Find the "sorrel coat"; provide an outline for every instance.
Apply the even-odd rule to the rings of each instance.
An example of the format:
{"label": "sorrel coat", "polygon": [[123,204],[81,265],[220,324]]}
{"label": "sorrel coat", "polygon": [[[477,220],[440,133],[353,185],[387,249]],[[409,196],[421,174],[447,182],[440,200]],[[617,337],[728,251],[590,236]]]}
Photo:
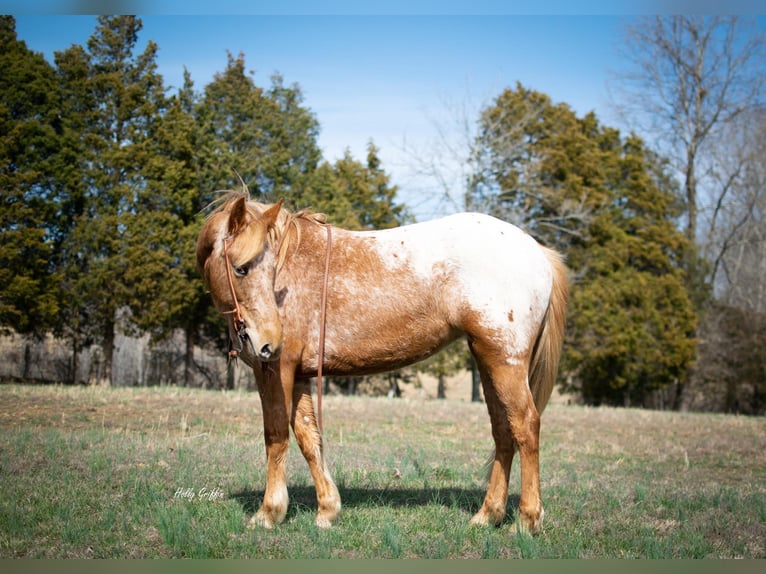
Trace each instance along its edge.
{"label": "sorrel coat", "polygon": [[[495,446],[485,501],[471,521],[477,524],[499,524],[505,516],[511,461],[518,450],[521,462],[520,528],[534,532],[540,529],[544,513],[541,501],[538,452],[540,416],[550,396],[558,368],[568,294],[566,270],[558,254],[546,248],[514,226],[483,214],[462,213],[434,221],[387,230],[354,232],[332,227],[330,236],[322,216],[308,212],[289,213],[280,204],[256,204],[244,194],[232,193],[207,220],[196,244],[199,269],[218,309],[227,315],[232,348],[254,371],[262,402],[267,460],[267,479],[263,502],[251,522],[269,528],[283,520],[289,504],[284,466],[291,426],[316,484],[318,507],[316,525],[326,528],[340,515],[341,499],[326,464],[309,383],[318,370],[320,327],[325,324],[323,372],[338,376],[374,373],[399,368],[426,358],[459,337],[465,336],[479,368]],[[326,312],[323,323],[320,311],[325,276],[327,280]]]}

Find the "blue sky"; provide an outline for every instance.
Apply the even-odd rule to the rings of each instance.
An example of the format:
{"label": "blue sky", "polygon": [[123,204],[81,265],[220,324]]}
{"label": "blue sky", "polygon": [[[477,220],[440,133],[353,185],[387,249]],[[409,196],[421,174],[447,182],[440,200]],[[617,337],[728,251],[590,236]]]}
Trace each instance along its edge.
{"label": "blue sky", "polygon": [[[252,10],[250,14],[221,15],[241,5],[231,0],[221,1],[218,15],[197,3],[186,4],[185,12],[197,11],[197,15],[183,16],[156,9],[162,2],[152,4],[155,13],[142,15],[141,45],[151,38],[159,45],[158,67],[168,85],[179,86],[185,65],[199,90],[226,66],[226,53],[244,52],[248,68],[254,70],[257,84],[267,86],[273,72],[280,72],[287,83],[298,83],[321,126],[320,143],[326,159],[334,161],[348,148],[357,159],[364,159],[366,143],[372,139],[379,148],[384,167],[401,189],[401,199],[413,205],[421,220],[440,214],[450,206],[437,206],[419,197],[435,193],[417,172],[412,160],[413,150],[434,150],[439,125],[454,124],[455,107],[466,107],[469,118],[504,89],[519,82],[572,106],[579,115],[594,110],[602,122],[620,127],[609,103],[608,86],[609,74],[624,65],[617,53],[626,16],[618,14],[578,15],[573,9],[566,15],[513,13],[497,8],[497,3],[478,0],[472,4],[475,15],[457,15],[466,3],[443,1],[439,11],[424,9],[418,15],[406,14],[406,6],[429,6],[430,2],[391,3],[399,7],[400,15],[347,15],[349,2],[329,2],[322,15],[302,16],[308,2],[285,0],[279,5],[288,15],[268,15],[269,10]],[[85,43],[96,25],[95,16],[16,13],[18,37],[51,60],[54,51]],[[563,3],[550,1],[541,4],[555,6]],[[275,3],[255,3],[261,8]]]}

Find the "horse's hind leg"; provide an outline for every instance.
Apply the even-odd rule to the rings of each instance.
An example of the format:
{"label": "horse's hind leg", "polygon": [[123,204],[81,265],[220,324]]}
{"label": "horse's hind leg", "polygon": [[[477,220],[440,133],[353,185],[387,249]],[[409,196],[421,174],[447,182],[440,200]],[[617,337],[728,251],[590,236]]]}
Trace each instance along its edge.
{"label": "horse's hind leg", "polygon": [[326,466],[323,450],[322,439],[316,421],[313,404],[308,385],[303,383],[296,383],[293,393],[293,410],[291,424],[302,453],[308,464],[316,487],[318,506],[316,521],[317,527],[329,527],[339,514],[341,509],[341,500],[336,486]]}
{"label": "horse's hind leg", "polygon": [[540,419],[527,384],[527,360],[509,360],[493,353],[483,352],[480,346],[473,349],[478,362],[486,401],[491,421],[495,450],[490,473],[488,489],[483,505],[470,522],[477,524],[499,524],[504,518],[508,492],[508,485],[512,460],[516,451],[520,453],[521,473],[521,494],[519,508],[519,523],[522,530],[535,532],[540,529],[544,513],[540,496],[539,475],[539,437]]}

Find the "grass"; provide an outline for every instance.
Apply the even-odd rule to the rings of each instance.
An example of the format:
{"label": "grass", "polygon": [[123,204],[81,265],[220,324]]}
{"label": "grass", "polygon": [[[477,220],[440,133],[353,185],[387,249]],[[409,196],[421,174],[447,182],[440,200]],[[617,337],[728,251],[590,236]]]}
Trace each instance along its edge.
{"label": "grass", "polygon": [[543,532],[535,537],[510,533],[518,501],[518,464],[513,465],[507,521],[498,528],[471,527],[468,523],[484,496],[484,463],[492,447],[485,406],[461,402],[326,397],[324,418],[328,457],[345,506],[339,523],[329,531],[314,528],[316,501],[310,474],[294,443],[287,458],[291,501],[286,522],[271,531],[245,528],[261,499],[266,475],[258,395],[169,388],[129,389],[2,385],[0,389],[0,557],[79,558],[612,558],[766,558],[766,419],[551,405],[543,416],[541,456],[542,488],[546,517]]}

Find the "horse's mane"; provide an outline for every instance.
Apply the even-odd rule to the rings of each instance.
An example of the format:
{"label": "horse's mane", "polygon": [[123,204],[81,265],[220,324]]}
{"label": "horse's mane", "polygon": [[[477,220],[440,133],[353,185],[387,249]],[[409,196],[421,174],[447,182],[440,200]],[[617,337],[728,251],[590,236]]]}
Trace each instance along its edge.
{"label": "horse's mane", "polygon": [[[277,251],[277,271],[281,270],[291,246],[296,250],[300,244],[302,231],[299,221],[305,221],[315,224],[322,225],[327,223],[327,215],[308,209],[302,209],[294,213],[281,206],[274,225],[267,230],[266,239],[270,248]],[[243,190],[226,190],[220,192],[220,196],[210,203],[208,207],[211,211],[208,215],[208,220],[216,214],[230,210],[234,202],[244,197],[246,201],[247,211],[254,221],[258,220],[266,210],[275,205],[257,202],[251,199],[247,186],[243,185]],[[254,258],[262,250],[262,245],[251,241],[238,246],[236,259],[246,262]]]}

